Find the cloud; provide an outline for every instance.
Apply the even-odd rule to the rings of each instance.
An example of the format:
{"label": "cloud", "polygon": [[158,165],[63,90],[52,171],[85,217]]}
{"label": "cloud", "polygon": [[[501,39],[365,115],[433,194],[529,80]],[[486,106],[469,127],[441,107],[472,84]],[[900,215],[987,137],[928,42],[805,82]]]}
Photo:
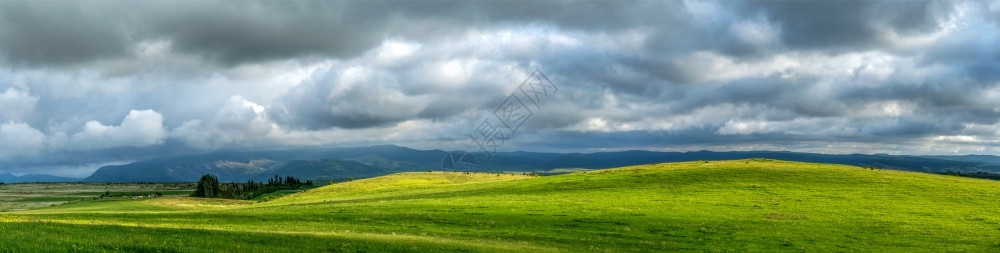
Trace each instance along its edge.
{"label": "cloud", "polygon": [[678,1],[598,2],[546,1],[541,2],[461,1],[405,2],[357,1],[320,2],[212,1],[171,3],[145,2],[62,3],[0,1],[0,120],[9,142],[0,155],[0,170],[45,170],[210,150],[321,145],[362,145],[392,143],[428,148],[475,150],[467,137],[535,69],[540,69],[560,88],[507,144],[509,149],[578,151],[629,148],[672,150],[709,149],[782,149],[825,152],[880,152],[903,153],[966,152],[1000,153],[1000,47],[999,4],[970,1],[820,2],[757,1],[749,2]]}
{"label": "cloud", "polygon": [[266,136],[277,128],[270,120],[263,106],[247,100],[240,95],[229,98],[226,102],[206,124],[199,120],[190,120],[173,129],[169,136],[178,139],[191,146],[202,149],[211,149],[229,145],[238,145],[245,140]]}
{"label": "cloud", "polygon": [[[313,72],[311,76],[289,90],[268,107],[268,112],[275,122],[292,129],[317,130],[332,128],[355,129],[392,126],[404,121],[424,119],[445,120],[470,110],[493,107],[501,101],[522,79],[527,77],[527,69],[516,62],[496,55],[494,49],[503,52],[514,50],[542,50],[538,49],[519,49],[516,41],[489,43],[482,41],[483,36],[499,36],[491,32],[473,31],[451,41],[430,47],[394,40],[390,40],[362,56],[351,61],[339,62]],[[542,34],[537,39],[545,43],[552,39]],[[391,53],[394,62],[385,63]],[[466,52],[459,56],[453,55],[453,51]],[[526,31],[516,30],[507,33],[520,33]]]}
{"label": "cloud", "polygon": [[59,65],[79,63],[99,58],[112,57],[123,54],[128,45],[127,34],[129,29],[124,22],[115,22],[115,20],[127,20],[123,11],[108,3],[89,5],[68,4],[51,2],[47,3],[33,3],[18,1],[0,2],[0,21],[0,52],[15,64],[55,64]]}
{"label": "cloud", "polygon": [[46,138],[44,134],[24,123],[4,123],[0,125],[0,158],[12,158],[22,156],[33,156],[38,154],[44,150]]}
{"label": "cloud", "polygon": [[171,130],[171,137],[178,139],[190,146],[202,149],[207,149],[214,148],[217,144],[213,143],[212,139],[212,135],[209,131],[205,129],[201,120],[190,120]]}
{"label": "cloud", "polygon": [[8,1],[0,6],[4,18],[0,32],[0,50],[12,64],[33,66],[65,65],[76,66],[97,60],[127,57],[136,45],[153,41],[168,40],[178,53],[195,55],[228,66],[257,62],[302,57],[352,58],[381,44],[386,37],[405,37],[426,40],[463,34],[470,27],[488,28],[518,23],[549,22],[572,29],[591,30],[617,30],[652,21],[667,24],[685,17],[678,9],[680,3],[664,2],[648,2],[643,5],[624,5],[610,2],[582,4],[560,1],[534,3],[445,1],[421,2],[380,2],[356,1],[279,3],[263,1],[230,2],[226,1],[210,1],[179,3],[135,2],[73,3],[35,3],[27,1]]}
{"label": "cloud", "polygon": [[31,95],[26,91],[16,90],[13,88],[8,88],[7,90],[0,94],[0,120],[14,122],[24,122],[25,118],[32,114],[38,101],[39,97]]}
{"label": "cloud", "polygon": [[385,22],[378,19],[366,18],[362,15],[375,14],[364,10],[362,6],[354,11],[336,11],[353,9],[352,5],[367,5],[363,2],[314,2],[304,3],[236,2],[208,2],[195,5],[184,4],[174,12],[162,13],[150,21],[149,27],[158,35],[171,37],[178,50],[194,53],[229,64],[300,56],[319,55],[338,57],[350,57],[366,50],[379,42],[378,34],[364,32],[378,29]]}
{"label": "cloud", "polygon": [[91,150],[115,147],[142,147],[161,144],[167,136],[167,132],[162,125],[163,120],[163,116],[155,111],[151,110],[132,110],[122,121],[120,125],[116,126],[108,126],[96,121],[89,121],[84,125],[83,130],[70,136],[67,144],[69,149]]}
{"label": "cloud", "polygon": [[761,13],[781,27],[781,37],[785,44],[793,48],[843,51],[872,49],[884,46],[883,36],[887,29],[892,32],[903,34],[918,34],[932,32],[940,28],[939,24],[951,11],[951,3],[942,1],[869,2],[860,1],[842,2],[755,1],[746,3],[746,11],[752,13]]}
{"label": "cloud", "polygon": [[347,2],[309,3],[226,2],[178,3],[168,5],[152,2],[109,2],[89,4],[75,3],[33,3],[18,1],[8,1],[0,5],[0,12],[4,18],[0,26],[0,49],[11,62],[21,65],[69,65],[127,56],[130,48],[144,41],[168,38],[179,52],[195,54],[230,65],[252,61],[284,58],[314,54],[334,56],[350,56],[377,43],[379,39],[373,34],[363,33],[365,26],[374,26],[384,22],[378,20],[361,18],[363,13],[349,12],[332,13],[328,11],[342,9]]}
{"label": "cloud", "polygon": [[394,76],[365,67],[358,66],[344,69],[339,69],[317,75],[312,79],[292,89],[289,96],[285,98],[284,103],[274,111],[282,121],[294,127],[309,129],[320,129],[332,127],[349,128],[364,128],[395,123],[409,118],[421,111],[419,98],[406,96],[400,91],[398,82]]}

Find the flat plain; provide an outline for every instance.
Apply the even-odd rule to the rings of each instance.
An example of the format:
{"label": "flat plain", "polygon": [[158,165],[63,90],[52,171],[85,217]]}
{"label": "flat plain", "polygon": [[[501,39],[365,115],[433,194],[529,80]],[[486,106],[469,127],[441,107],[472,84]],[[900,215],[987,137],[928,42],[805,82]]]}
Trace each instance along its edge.
{"label": "flat plain", "polygon": [[94,201],[103,195],[108,194],[104,199],[117,198],[144,198],[150,196],[154,196],[158,193],[162,196],[185,196],[194,191],[195,185],[190,183],[22,183],[18,184],[0,184],[0,212],[34,209],[63,204],[71,202]]}

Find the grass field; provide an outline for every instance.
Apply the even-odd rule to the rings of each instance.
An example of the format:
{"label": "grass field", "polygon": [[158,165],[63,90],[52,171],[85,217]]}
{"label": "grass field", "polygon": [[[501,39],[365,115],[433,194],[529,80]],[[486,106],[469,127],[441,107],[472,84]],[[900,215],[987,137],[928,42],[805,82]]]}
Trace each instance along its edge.
{"label": "grass field", "polygon": [[63,204],[70,202],[93,201],[98,197],[106,193],[111,193],[112,196],[120,198],[129,198],[135,196],[144,196],[159,193],[163,196],[185,196],[194,191],[195,184],[185,183],[27,183],[23,184],[0,184],[0,212],[33,209]]}
{"label": "grass field", "polygon": [[222,251],[226,252],[403,251],[623,252],[648,251],[1000,251],[1000,182],[986,180],[887,170],[872,170],[846,166],[753,159],[749,160],[657,164],[538,177],[506,174],[405,173],[335,184],[288,195],[264,202],[172,197],[132,200],[72,202],[47,208],[0,213],[0,252],[49,251],[97,252],[106,251],[154,252]]}

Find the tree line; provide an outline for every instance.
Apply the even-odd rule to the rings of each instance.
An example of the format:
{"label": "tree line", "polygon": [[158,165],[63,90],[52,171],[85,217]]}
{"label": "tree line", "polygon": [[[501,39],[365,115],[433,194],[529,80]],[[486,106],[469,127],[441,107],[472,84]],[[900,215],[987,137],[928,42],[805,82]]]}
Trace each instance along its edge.
{"label": "tree line", "polygon": [[252,199],[261,195],[281,190],[286,190],[297,189],[302,186],[313,186],[312,180],[301,181],[303,180],[291,176],[281,177],[276,174],[273,178],[269,178],[266,184],[262,181],[256,182],[250,179],[245,183],[220,183],[216,176],[209,174],[205,174],[200,179],[197,184],[195,192],[190,195],[193,197],[214,198],[237,199]]}

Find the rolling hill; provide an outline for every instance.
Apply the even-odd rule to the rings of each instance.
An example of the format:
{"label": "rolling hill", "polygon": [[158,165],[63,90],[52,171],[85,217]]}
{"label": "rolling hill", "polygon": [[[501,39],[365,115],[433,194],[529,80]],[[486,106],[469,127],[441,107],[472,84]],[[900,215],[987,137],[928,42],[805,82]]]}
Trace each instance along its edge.
{"label": "rolling hill", "polygon": [[123,251],[168,252],[234,251],[246,252],[361,251],[448,252],[463,251],[512,252],[561,252],[768,251],[878,251],[935,252],[946,251],[996,251],[1000,248],[995,239],[1000,237],[1000,201],[1000,181],[829,164],[806,163],[759,159],[726,161],[705,161],[645,165],[536,177],[509,174],[434,172],[410,172],[335,184],[265,202],[170,197],[139,200],[88,201],[29,211],[0,213],[0,237],[0,251]]}

